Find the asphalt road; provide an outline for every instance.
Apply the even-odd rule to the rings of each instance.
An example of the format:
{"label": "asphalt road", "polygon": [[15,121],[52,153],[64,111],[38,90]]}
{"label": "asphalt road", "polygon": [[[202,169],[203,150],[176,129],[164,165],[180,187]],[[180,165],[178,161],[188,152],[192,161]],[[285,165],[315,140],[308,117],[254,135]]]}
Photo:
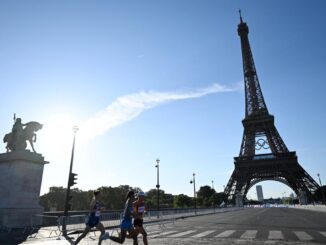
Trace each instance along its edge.
{"label": "asphalt road", "polygon": [[[167,239],[171,238],[188,238],[187,244],[199,244],[200,239],[203,244],[224,244],[260,244],[265,241],[268,244],[293,244],[297,243],[308,244],[326,244],[326,213],[317,212],[306,210],[301,210],[289,208],[250,208],[232,212],[222,213],[214,215],[190,218],[177,222],[172,226],[167,227],[165,231],[153,239],[163,238]],[[170,231],[176,231],[179,233],[166,233]]]}
{"label": "asphalt road", "polygon": [[[164,223],[160,225],[150,225],[146,227],[149,235],[149,244],[154,245],[185,245],[218,244],[222,245],[239,244],[249,244],[253,245],[264,244],[326,244],[326,213],[306,210],[287,208],[247,208],[242,210],[194,217],[178,220],[173,223]],[[65,241],[60,240],[38,239],[26,241],[24,244],[70,244]],[[98,235],[92,234],[83,240],[80,244],[97,244]],[[117,244],[109,240],[102,242],[103,245]],[[132,244],[130,239],[124,244]],[[139,237],[139,244],[142,244],[142,239]]]}

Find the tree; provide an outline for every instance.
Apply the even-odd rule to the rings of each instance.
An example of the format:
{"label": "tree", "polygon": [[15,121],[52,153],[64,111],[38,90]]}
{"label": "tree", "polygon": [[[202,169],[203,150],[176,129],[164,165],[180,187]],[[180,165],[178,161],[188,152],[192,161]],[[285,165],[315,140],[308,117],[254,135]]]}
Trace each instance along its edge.
{"label": "tree", "polygon": [[213,207],[218,206],[223,202],[224,198],[224,193],[222,192],[218,192],[220,193],[215,193],[210,197],[209,201]]}
{"label": "tree", "polygon": [[211,204],[210,199],[213,194],[216,193],[215,190],[210,187],[211,186],[205,185],[207,186],[202,186],[197,193],[197,202],[199,206],[203,206],[207,207],[212,205]]}
{"label": "tree", "polygon": [[[151,189],[147,192],[146,193],[146,202],[149,209],[154,208],[156,209],[157,207],[157,189]],[[163,193],[161,189],[160,192],[160,197],[162,193]]]}
{"label": "tree", "polygon": [[[107,187],[103,186],[98,188],[101,192],[101,197],[100,201],[105,208],[111,210],[122,210],[124,207],[127,192],[133,188],[127,185],[122,185],[117,187]],[[50,187],[49,193],[44,194],[40,198],[40,204],[44,207],[45,211],[55,210],[60,211],[64,210],[65,198],[67,189],[62,187]],[[93,190],[83,191],[75,188],[70,191],[71,200],[69,201],[71,204],[71,210],[89,210],[89,206],[93,195]],[[138,187],[137,190],[141,190]]]}
{"label": "tree", "polygon": [[91,191],[87,192],[88,191],[83,191],[77,188],[73,188],[75,189],[70,190],[70,195],[72,196],[71,201],[71,210],[89,210],[89,207],[90,201],[92,197],[92,193]]}
{"label": "tree", "polygon": [[103,186],[98,189],[101,191],[101,201],[104,207],[109,210],[122,210],[124,207],[127,193],[133,189],[128,185],[121,185],[117,187],[107,187]]}
{"label": "tree", "polygon": [[183,194],[180,194],[174,197],[174,207],[179,208],[184,208],[189,207],[193,205],[193,200],[192,198],[188,196]]}
{"label": "tree", "polygon": [[[152,208],[156,209],[157,207],[157,189],[151,189],[147,192],[146,193],[146,201],[148,208]],[[169,194],[165,194],[164,190],[161,190],[160,188],[159,192],[160,202],[160,206],[161,208],[165,208],[169,206],[169,205],[172,206],[173,204],[173,198],[171,203],[171,197],[166,195],[171,195]]]}
{"label": "tree", "polygon": [[45,211],[56,210],[64,210],[65,198],[66,192],[66,188],[60,187],[50,187],[49,190],[49,192],[45,194],[40,197],[40,204],[44,207]]}
{"label": "tree", "polygon": [[173,195],[168,193],[164,193],[162,198],[162,202],[161,207],[164,208],[173,208],[174,198],[174,196]]}

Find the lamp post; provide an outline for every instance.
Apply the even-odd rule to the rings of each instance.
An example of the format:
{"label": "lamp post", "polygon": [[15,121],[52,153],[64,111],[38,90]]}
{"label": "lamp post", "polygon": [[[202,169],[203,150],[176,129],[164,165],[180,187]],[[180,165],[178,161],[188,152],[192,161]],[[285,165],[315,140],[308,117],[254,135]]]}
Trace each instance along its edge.
{"label": "lamp post", "polygon": [[69,173],[67,189],[66,194],[65,204],[64,215],[64,219],[62,227],[64,237],[65,236],[67,236],[66,225],[66,219],[68,215],[68,211],[71,207],[71,205],[69,202],[71,198],[70,193],[70,187],[77,183],[75,182],[77,174],[73,173],[72,172],[73,163],[74,157],[75,141],[77,130],[78,132],[78,128],[79,127],[75,126],[73,128],[74,137],[73,135],[73,141],[71,157]]}
{"label": "lamp post", "polygon": [[322,196],[323,202],[325,205],[326,205],[324,193],[324,191],[322,187],[321,178],[320,180],[320,175],[318,172],[317,174],[319,181],[321,189]]}
{"label": "lamp post", "polygon": [[[216,193],[214,189],[214,182],[212,179],[211,183],[212,181],[212,191],[213,189],[215,194]],[[215,213],[215,202],[213,198],[212,206],[213,204],[214,211]]]}
{"label": "lamp post", "polygon": [[157,186],[156,184],[157,192],[157,218],[159,218],[159,209],[160,211],[159,204],[159,187],[160,189],[159,180],[159,165],[160,159],[157,158],[156,160],[157,164],[155,166],[157,169]]}
{"label": "lamp post", "polygon": [[193,180],[190,181],[190,184],[193,184],[194,192],[194,203],[195,211],[195,215],[197,215],[197,205],[196,194],[195,179],[195,173],[193,173]]}

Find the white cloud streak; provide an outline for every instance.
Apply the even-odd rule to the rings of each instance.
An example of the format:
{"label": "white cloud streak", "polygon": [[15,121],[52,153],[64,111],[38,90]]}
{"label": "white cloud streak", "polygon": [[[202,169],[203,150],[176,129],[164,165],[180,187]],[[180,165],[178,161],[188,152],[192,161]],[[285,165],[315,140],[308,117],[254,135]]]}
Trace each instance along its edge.
{"label": "white cloud streak", "polygon": [[144,111],[155,107],[162,104],[178,100],[197,98],[211,94],[223,92],[231,92],[239,90],[239,86],[232,88],[228,88],[218,84],[214,84],[208,87],[184,91],[166,92],[159,92],[153,91],[143,92],[122,96],[113,101],[105,110],[97,112],[94,116],[88,119],[80,128],[80,138],[86,141],[103,134],[109,130],[133,119],[140,115]]}

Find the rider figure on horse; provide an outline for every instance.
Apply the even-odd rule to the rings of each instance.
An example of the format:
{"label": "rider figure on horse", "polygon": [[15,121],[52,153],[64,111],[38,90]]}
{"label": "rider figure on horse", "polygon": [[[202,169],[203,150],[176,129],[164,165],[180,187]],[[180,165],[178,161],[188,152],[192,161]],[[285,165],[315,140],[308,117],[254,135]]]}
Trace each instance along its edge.
{"label": "rider figure on horse", "polygon": [[25,126],[25,124],[22,124],[21,119],[22,118],[17,118],[15,121],[15,122],[12,129],[12,144],[13,150],[24,150],[26,147],[26,139],[25,141],[23,126]]}
{"label": "rider figure on horse", "polygon": [[26,141],[28,141],[34,153],[36,153],[33,142],[34,143],[36,140],[36,136],[35,132],[41,129],[42,129],[43,125],[37,122],[33,121],[29,122],[25,124],[22,124],[21,118],[17,118],[17,119],[14,117],[15,122],[13,126],[12,131],[4,136],[3,141],[5,143],[7,143],[6,150],[7,148],[7,152],[12,151],[21,151],[26,149],[27,145]]}

